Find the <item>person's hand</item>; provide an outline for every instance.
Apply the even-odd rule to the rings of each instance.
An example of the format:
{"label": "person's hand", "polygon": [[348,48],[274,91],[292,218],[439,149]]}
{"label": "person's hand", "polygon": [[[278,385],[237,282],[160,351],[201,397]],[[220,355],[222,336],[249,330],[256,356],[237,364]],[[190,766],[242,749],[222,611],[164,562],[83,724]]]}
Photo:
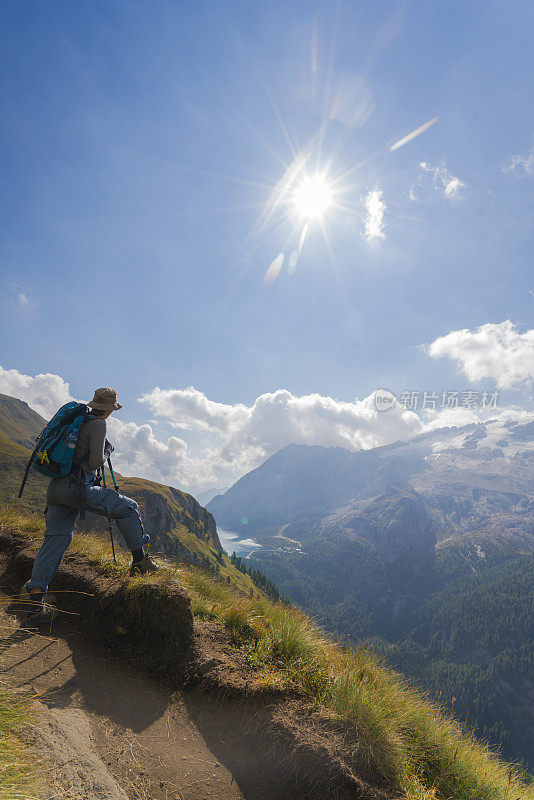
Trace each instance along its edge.
{"label": "person's hand", "polygon": [[111,454],[114,452],[114,448],[108,440],[106,438],[105,442],[104,451],[104,455],[106,459],[110,458]]}

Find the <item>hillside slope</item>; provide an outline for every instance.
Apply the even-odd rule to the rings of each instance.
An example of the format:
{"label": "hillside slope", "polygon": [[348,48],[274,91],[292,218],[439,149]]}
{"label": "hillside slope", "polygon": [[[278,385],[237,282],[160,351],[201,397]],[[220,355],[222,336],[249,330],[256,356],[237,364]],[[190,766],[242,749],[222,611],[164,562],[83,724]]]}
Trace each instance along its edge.
{"label": "hillside slope", "polygon": [[[38,682],[45,704],[64,708],[68,719],[85,712],[93,729],[92,746],[120,789],[145,800],[167,800],[173,793],[186,800],[225,797],[242,800],[322,800],[326,798],[372,800],[428,800],[454,797],[459,800],[533,800],[534,795],[514,768],[503,763],[366,652],[340,650],[302,613],[277,603],[243,597],[212,576],[193,567],[176,568],[164,563],[158,576],[130,580],[125,574],[126,560],[114,566],[101,540],[81,536],[63,564],[53,588],[63,613],[44,639],[14,649],[25,637],[15,636],[7,644],[8,665],[20,681]],[[4,513],[4,520],[17,521],[18,530],[0,527],[0,574],[3,586],[18,586],[32,564],[41,522]],[[112,672],[88,648],[92,641],[129,665],[130,680],[119,662]],[[159,689],[133,673],[134,669],[165,679]],[[206,770],[213,757],[222,767]],[[101,650],[102,660],[112,664],[110,655]],[[152,748],[161,741],[160,759]],[[112,748],[117,736],[118,752]]]}
{"label": "hillside slope", "polygon": [[[47,422],[25,403],[15,398],[0,393],[0,502],[11,501],[17,497],[26,465],[35,445],[35,440]],[[44,510],[47,479],[37,473],[33,473],[26,487],[23,501],[24,507],[37,511]]]}
{"label": "hillside slope", "polygon": [[417,679],[419,685],[437,692],[459,718],[470,720],[481,736],[500,745],[508,759],[521,757],[532,770],[534,763],[534,555],[527,555],[503,564],[491,564],[483,571],[466,575],[447,584],[446,588],[431,594],[415,612],[400,623],[396,642],[379,645],[380,650],[392,665]]}
{"label": "hillside slope", "polygon": [[3,433],[12,441],[30,450],[34,448],[36,439],[39,434],[46,424],[46,420],[30,408],[27,403],[16,398],[0,393],[0,426]]}

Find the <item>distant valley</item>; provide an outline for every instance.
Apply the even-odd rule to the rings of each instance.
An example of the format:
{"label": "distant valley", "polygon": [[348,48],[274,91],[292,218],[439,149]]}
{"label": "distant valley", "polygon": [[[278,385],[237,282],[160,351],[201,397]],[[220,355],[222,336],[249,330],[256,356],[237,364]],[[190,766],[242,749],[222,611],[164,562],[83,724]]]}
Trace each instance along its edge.
{"label": "distant valley", "polygon": [[[529,682],[534,670],[534,629],[522,624],[526,617],[534,620],[534,579],[531,583],[534,546],[534,416],[516,421],[498,421],[432,431],[406,442],[354,453],[344,449],[289,444],[208,504],[218,523],[244,537],[253,537],[263,546],[250,557],[286,595],[315,615],[327,628],[354,641],[369,640],[393,663],[431,688],[443,690],[442,699],[451,703],[456,698],[455,712],[476,722],[481,732],[513,756],[519,753],[531,766],[534,762],[534,685]],[[473,646],[434,640],[445,624],[437,611],[447,604],[449,632],[464,627]],[[492,647],[487,648],[488,630],[484,614],[491,614],[496,632]],[[483,713],[475,707],[494,684],[509,688],[491,692]],[[496,591],[501,603],[497,609],[489,600]],[[511,704],[518,710],[513,716],[503,713]],[[506,607],[511,604],[518,610],[515,616]]]}

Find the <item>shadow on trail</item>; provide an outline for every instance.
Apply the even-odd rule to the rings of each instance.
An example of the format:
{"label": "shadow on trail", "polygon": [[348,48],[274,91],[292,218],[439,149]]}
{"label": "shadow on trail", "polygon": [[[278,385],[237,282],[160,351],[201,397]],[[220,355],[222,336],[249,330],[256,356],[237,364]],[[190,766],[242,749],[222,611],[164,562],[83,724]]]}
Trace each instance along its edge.
{"label": "shadow on trail", "polygon": [[73,628],[71,624],[55,620],[50,631],[43,634],[20,628],[3,637],[1,651],[4,658],[9,655],[2,667],[3,672],[16,680],[19,685],[28,685],[35,688],[41,702],[52,708],[65,708],[75,705],[81,705],[90,712],[110,719],[116,724],[137,734],[149,727],[163,714],[171,699],[170,695],[152,687],[145,678],[107,652],[96,639]]}
{"label": "shadow on trail", "polygon": [[[196,692],[184,697],[189,716],[202,735],[209,749],[230,772],[246,800],[303,800],[314,796],[306,785],[306,780],[300,787],[298,777],[289,773],[274,740],[268,741],[265,736],[259,736],[257,730],[252,729],[250,723],[251,709],[235,700],[226,700],[219,698],[213,698]],[[266,710],[260,713],[268,714]]]}
{"label": "shadow on trail", "polygon": [[101,648],[98,642],[63,623],[57,632],[68,645],[75,674],[54,691],[50,691],[42,700],[47,704],[62,708],[70,705],[75,697],[80,697],[85,708],[92,713],[109,718],[116,724],[137,733],[141,732],[153,724],[164,712],[170,700],[168,696],[152,688],[144,678]]}

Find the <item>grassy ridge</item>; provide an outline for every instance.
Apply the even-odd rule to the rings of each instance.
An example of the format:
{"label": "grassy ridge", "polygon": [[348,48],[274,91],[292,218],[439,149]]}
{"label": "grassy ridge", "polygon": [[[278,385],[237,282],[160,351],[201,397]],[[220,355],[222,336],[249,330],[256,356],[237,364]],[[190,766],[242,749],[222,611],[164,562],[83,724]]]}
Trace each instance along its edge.
{"label": "grassy ridge", "polygon": [[[36,438],[46,423],[44,419],[21,401],[7,395],[0,393],[0,501],[4,502],[12,500],[17,496],[27,462],[34,447]],[[32,511],[38,511],[44,508],[45,489],[48,482],[46,478],[33,471],[27,484],[24,495],[24,505]]]}
{"label": "grassy ridge", "polygon": [[[10,439],[0,429],[0,502],[13,501],[17,497],[26,465],[31,453],[28,449]],[[24,491],[24,506],[33,511],[43,510],[45,502],[47,479],[33,470]]]}
{"label": "grassy ridge", "polygon": [[46,424],[46,420],[38,414],[24,402],[8,395],[0,393],[1,423],[2,429],[8,438],[31,451],[35,445],[35,441],[37,437]]}
{"label": "grassy ridge", "polygon": [[[347,744],[347,758],[355,771],[396,789],[400,795],[411,800],[428,800],[435,798],[461,800],[534,800],[534,791],[525,784],[519,770],[501,760],[426,697],[409,686],[401,676],[384,666],[376,657],[364,650],[344,650],[328,639],[312,621],[296,608],[256,597],[246,597],[210,574],[189,565],[163,562],[161,572],[145,581],[162,581],[170,575],[177,578],[191,595],[195,616],[212,620],[226,630],[233,644],[244,652],[256,670],[256,685],[294,689],[323,716],[326,723],[342,733]],[[105,541],[89,536],[75,539],[74,548],[98,560],[104,570],[125,570],[127,556],[120,554],[120,564],[114,565]],[[35,517],[24,517],[8,507],[0,515],[0,522],[38,536],[42,529],[42,521]]]}

